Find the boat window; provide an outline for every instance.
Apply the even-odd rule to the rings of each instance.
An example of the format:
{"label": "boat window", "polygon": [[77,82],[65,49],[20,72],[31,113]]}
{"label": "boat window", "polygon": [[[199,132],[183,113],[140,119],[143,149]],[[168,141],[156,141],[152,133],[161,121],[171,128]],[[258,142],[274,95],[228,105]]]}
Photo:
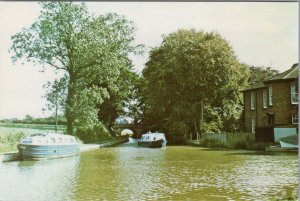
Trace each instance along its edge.
{"label": "boat window", "polygon": [[56,143],[56,141],[54,137],[51,137],[51,141],[50,139],[51,143]]}

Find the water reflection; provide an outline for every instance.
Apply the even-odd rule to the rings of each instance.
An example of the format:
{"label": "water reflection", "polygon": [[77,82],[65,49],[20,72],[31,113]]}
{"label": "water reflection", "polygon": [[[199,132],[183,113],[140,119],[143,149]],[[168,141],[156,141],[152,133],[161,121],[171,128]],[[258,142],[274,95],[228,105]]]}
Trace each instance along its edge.
{"label": "water reflection", "polygon": [[37,200],[41,201],[56,200],[67,200],[72,198],[73,191],[73,187],[76,183],[77,168],[80,162],[80,156],[76,157],[71,157],[59,159],[36,161],[22,161],[6,163],[0,163],[0,200],[10,201],[8,200],[20,200],[24,201],[28,200],[32,201]]}
{"label": "water reflection", "polygon": [[27,198],[31,200],[147,200],[267,200],[289,197],[297,191],[298,185],[298,172],[297,155],[288,154],[275,156],[242,151],[218,151],[201,149],[196,147],[170,146],[165,149],[152,149],[128,145],[123,145],[118,147],[104,148],[97,150],[83,153],[78,157],[36,162],[28,161],[0,164],[0,200],[23,200]]}

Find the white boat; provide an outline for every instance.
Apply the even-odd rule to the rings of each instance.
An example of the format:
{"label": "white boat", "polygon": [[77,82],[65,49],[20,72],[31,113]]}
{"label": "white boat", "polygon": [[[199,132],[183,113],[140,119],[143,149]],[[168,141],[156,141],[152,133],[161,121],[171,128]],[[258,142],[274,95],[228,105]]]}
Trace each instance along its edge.
{"label": "white boat", "polygon": [[22,139],[20,143],[17,147],[18,147],[19,153],[21,159],[33,159],[54,158],[72,156],[79,154],[79,145],[76,141],[75,137],[70,135],[66,135],[54,133],[50,133],[46,134],[37,133],[29,135],[23,139]]}
{"label": "white boat", "polygon": [[155,148],[165,147],[167,143],[167,141],[164,133],[160,133],[156,132],[157,133],[152,133],[148,132],[150,133],[143,134],[140,140],[138,140],[138,145],[141,146]]}
{"label": "white boat", "polygon": [[279,139],[280,145],[283,148],[298,148],[298,135],[293,135]]}

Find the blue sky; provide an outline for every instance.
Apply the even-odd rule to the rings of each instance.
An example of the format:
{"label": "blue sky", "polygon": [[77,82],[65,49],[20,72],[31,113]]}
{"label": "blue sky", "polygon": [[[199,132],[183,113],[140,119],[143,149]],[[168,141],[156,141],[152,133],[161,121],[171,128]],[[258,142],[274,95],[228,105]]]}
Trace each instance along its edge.
{"label": "blue sky", "polygon": [[[136,37],[137,43],[145,44],[148,49],[152,47],[159,46],[162,41],[162,35],[166,35],[181,28],[189,29],[193,28],[205,31],[217,31],[231,44],[240,62],[257,66],[271,66],[282,72],[298,61],[298,29],[298,3],[268,2],[165,2],[87,2],[88,10],[98,15],[109,12],[114,12],[124,15],[135,23],[137,28]],[[0,40],[0,119],[13,117],[22,118],[27,114],[37,117],[50,116],[49,112],[43,113],[42,109],[47,102],[41,96],[45,94],[42,85],[58,77],[52,70],[48,70],[44,73],[39,72],[40,68],[30,63],[12,65],[8,50],[11,45],[10,37],[25,27],[29,27],[37,18],[40,12],[38,2],[0,2],[0,25],[1,29]],[[148,57],[148,53],[143,56],[132,57],[137,72],[141,72]]]}

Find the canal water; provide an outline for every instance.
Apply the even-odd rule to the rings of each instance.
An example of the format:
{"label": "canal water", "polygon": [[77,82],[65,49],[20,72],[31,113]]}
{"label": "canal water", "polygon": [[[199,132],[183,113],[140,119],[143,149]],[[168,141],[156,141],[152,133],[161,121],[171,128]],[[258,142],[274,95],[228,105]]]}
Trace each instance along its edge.
{"label": "canal water", "polygon": [[285,198],[297,194],[298,184],[298,167],[297,154],[270,154],[247,151],[229,151],[211,150],[185,146],[169,146],[165,149],[150,149],[125,144],[117,147],[106,148],[82,153],[80,156],[38,161],[21,161],[0,163],[0,201],[50,201],[123,200],[241,200],[273,200]]}

